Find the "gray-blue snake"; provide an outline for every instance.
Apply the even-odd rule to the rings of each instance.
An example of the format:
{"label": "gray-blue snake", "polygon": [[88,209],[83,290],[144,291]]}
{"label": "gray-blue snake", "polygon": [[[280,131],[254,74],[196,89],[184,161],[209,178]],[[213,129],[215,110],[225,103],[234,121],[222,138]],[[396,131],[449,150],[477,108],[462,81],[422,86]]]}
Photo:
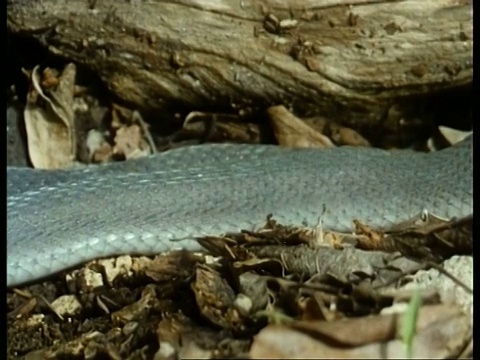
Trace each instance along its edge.
{"label": "gray-blue snake", "polygon": [[473,212],[473,185],[472,140],[470,136],[458,145],[433,153],[392,153],[373,148],[288,149],[271,146],[247,145],[202,145],[174,150],[138,160],[83,169],[47,171],[7,167],[7,286],[15,286],[47,276],[92,259],[119,254],[151,254],[176,248],[199,249],[195,237],[255,228],[264,224],[267,214],[284,224],[316,226],[321,219],[324,228],[341,231],[352,231],[352,219],[358,219],[368,224],[383,227],[411,218],[425,209],[439,216],[447,218],[466,216]]}

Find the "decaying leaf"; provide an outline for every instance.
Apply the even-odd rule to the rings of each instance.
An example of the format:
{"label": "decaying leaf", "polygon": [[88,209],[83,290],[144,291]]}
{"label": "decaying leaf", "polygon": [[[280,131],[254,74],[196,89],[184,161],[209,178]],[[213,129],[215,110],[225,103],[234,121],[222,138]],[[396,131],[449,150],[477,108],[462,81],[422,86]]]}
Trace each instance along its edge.
{"label": "decaying leaf", "polygon": [[207,266],[197,266],[196,278],[191,286],[196,298],[199,309],[203,316],[207,318],[213,323],[222,327],[231,328],[237,328],[241,327],[243,322],[239,314],[234,305],[235,297],[235,293],[226,280],[222,278],[218,272]]}
{"label": "decaying leaf", "polygon": [[456,254],[471,254],[473,250],[473,240],[472,235],[473,219],[472,215],[459,219],[445,220],[429,215],[428,217],[419,222],[414,221],[410,222],[405,222],[387,230],[381,230],[373,229],[363,224],[358,221],[354,221],[356,228],[356,233],[361,234],[358,238],[357,246],[362,249],[375,250],[380,250],[390,252],[400,251],[404,255],[417,257],[426,260],[435,260],[447,258]]}
{"label": "decaying leaf", "polygon": [[137,269],[137,271],[144,272],[148,277],[157,282],[167,281],[182,280],[186,279],[191,276],[192,276],[195,270],[195,266],[204,262],[205,260],[202,255],[184,251],[175,251],[169,253],[156,256],[154,260],[150,262],[142,269]]}
{"label": "decaying leaf", "polygon": [[[74,64],[68,64],[59,77],[52,80],[53,74],[48,69],[41,75],[39,65],[33,69],[31,77],[31,88],[27,95],[27,102],[24,114],[30,160],[35,168],[48,169],[64,168],[72,165],[75,159],[76,151],[76,140],[74,132],[74,117],[73,102],[75,87],[76,68]],[[47,85],[48,89],[44,89],[41,85]],[[44,78],[46,74],[48,79]]]}
{"label": "decaying leaf", "polygon": [[142,292],[141,297],[138,301],[126,306],[112,314],[112,319],[115,323],[124,325],[129,322],[134,321],[140,321],[146,318],[148,318],[149,314],[157,308],[160,308],[160,301],[156,293],[156,288],[153,284],[151,285],[147,285]]}

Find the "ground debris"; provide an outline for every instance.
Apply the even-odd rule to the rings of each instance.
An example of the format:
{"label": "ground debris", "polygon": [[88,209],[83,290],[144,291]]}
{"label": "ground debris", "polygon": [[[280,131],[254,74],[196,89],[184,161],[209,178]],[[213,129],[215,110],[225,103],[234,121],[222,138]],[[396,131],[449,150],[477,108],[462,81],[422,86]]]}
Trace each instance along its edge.
{"label": "ground debris", "polygon": [[[405,356],[405,346],[397,334],[409,301],[418,293],[420,303],[415,340],[415,355],[451,357],[461,353],[471,340],[471,294],[468,290],[469,282],[463,287],[458,284],[466,279],[461,273],[455,282],[449,274],[451,270],[441,258],[415,259],[407,258],[398,251],[392,253],[358,248],[358,238],[365,239],[366,235],[332,234],[315,229],[294,228],[278,224],[270,215],[264,228],[257,232],[245,231],[220,237],[205,237],[199,240],[209,253],[172,252],[160,255],[153,260],[147,257],[123,257],[94,261],[79,271],[74,271],[63,278],[12,291],[7,294],[8,324],[8,359],[23,355],[48,359],[74,358],[109,359],[242,358],[281,357],[378,357],[383,348],[389,358]],[[429,224],[425,233],[433,238],[444,238],[451,230],[469,223],[469,219],[456,222]],[[73,296],[76,301],[76,311],[56,311],[50,306],[66,296]],[[423,234],[404,224],[393,233],[405,234]],[[85,273],[99,272],[101,281],[92,284]],[[447,283],[462,300],[459,304],[450,296]],[[389,234],[363,227],[377,237]],[[294,354],[286,348],[295,344]],[[424,275],[433,271],[438,275]]]}
{"label": "ground debris", "polygon": [[434,260],[445,259],[457,254],[467,255],[472,254],[473,248],[472,234],[473,220],[473,214],[466,217],[447,221],[430,216],[419,225],[403,224],[398,225],[394,228],[384,232],[372,229],[356,221],[357,233],[365,235],[359,238],[357,246],[360,248],[370,250],[380,250],[390,252],[398,251],[407,256],[411,256],[425,260]]}

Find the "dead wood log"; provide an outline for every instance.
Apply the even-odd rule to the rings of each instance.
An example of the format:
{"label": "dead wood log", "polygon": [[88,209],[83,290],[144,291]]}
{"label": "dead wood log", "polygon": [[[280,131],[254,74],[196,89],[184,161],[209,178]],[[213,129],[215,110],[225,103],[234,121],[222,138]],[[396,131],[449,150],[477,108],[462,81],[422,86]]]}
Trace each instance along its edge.
{"label": "dead wood log", "polygon": [[95,71],[118,97],[142,110],[148,108],[165,111],[175,105],[179,110],[220,109],[234,112],[260,109],[273,104],[284,104],[301,115],[319,114],[342,123],[359,128],[394,129],[413,122],[428,123],[439,104],[438,98],[432,99],[429,94],[438,94],[445,90],[469,88],[472,81],[473,12],[471,1],[453,0],[398,0],[390,1],[368,0],[262,0],[226,0],[124,1],[106,0],[36,1],[9,1],[7,22],[10,33],[31,36],[47,47],[51,52],[86,66]]}

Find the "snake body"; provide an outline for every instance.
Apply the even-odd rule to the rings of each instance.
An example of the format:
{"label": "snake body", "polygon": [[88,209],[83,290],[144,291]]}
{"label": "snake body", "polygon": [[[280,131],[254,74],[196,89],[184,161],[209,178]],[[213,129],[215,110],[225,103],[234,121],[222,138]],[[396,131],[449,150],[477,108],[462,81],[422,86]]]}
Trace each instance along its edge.
{"label": "snake body", "polygon": [[47,171],[7,167],[7,285],[14,286],[39,279],[92,259],[120,254],[149,254],[177,248],[196,250],[200,248],[194,238],[204,235],[216,235],[261,226],[269,213],[282,224],[316,226],[321,221],[325,229],[351,231],[353,218],[374,226],[384,227],[411,218],[425,209],[439,216],[450,218],[470,215],[473,211],[472,140],[470,136],[460,144],[434,153],[393,153],[373,148],[288,149],[265,145],[202,145],[174,150],[142,159],[84,169]]}

